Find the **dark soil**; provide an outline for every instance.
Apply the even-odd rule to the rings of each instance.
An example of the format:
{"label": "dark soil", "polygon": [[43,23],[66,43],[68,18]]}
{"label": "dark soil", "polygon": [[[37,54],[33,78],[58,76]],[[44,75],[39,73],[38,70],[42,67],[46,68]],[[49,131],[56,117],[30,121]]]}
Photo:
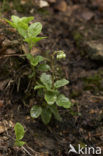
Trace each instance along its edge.
{"label": "dark soil", "polygon": [[[14,29],[13,29],[5,22],[1,18],[0,23],[0,63],[1,61],[0,70],[0,128],[5,127],[5,128],[0,135],[0,156],[23,156],[30,155],[22,148],[14,147],[14,139],[15,137],[13,127],[16,122],[20,122],[25,127],[26,133],[24,139],[28,144],[23,147],[34,156],[73,156],[77,155],[72,153],[68,154],[70,144],[74,145],[76,149],[79,143],[83,148],[86,144],[89,147],[101,147],[102,151],[101,156],[103,155],[103,63],[99,61],[94,61],[89,58],[88,51],[88,47],[86,42],[92,40],[103,40],[103,13],[98,7],[94,8],[92,1],[86,1],[82,2],[70,1],[72,3],[67,2],[68,6],[72,5],[71,9],[74,5],[78,6],[77,10],[70,15],[70,10],[65,12],[58,11],[54,9],[54,5],[47,8],[39,9],[33,6],[29,6],[29,9],[25,8],[23,12],[12,10],[7,10],[3,12],[3,16],[9,19],[11,15],[16,13],[19,16],[31,16],[30,10],[34,8],[34,12],[31,14],[35,17],[35,21],[40,21],[43,25],[43,36],[47,36],[48,39],[43,40],[39,43],[37,47],[40,51],[42,53],[46,51],[48,52],[52,52],[55,50],[63,50],[66,52],[67,56],[66,60],[58,63],[60,64],[63,71],[62,75],[68,79],[69,79],[70,83],[67,87],[64,87],[64,94],[70,98],[73,104],[73,106],[70,110],[60,109],[60,113],[63,118],[63,122],[59,122],[53,119],[50,124],[46,126],[42,123],[40,119],[34,120],[30,118],[29,113],[31,107],[35,102],[35,98],[31,95],[27,97],[28,93],[24,93],[27,87],[28,80],[25,71],[28,70],[27,66],[23,66],[25,61],[19,56],[23,54],[23,51],[21,47],[22,43],[19,42],[19,36]],[[19,91],[17,91],[17,85],[20,76],[22,79],[20,86]],[[93,14],[93,18],[87,19],[88,13],[90,10]],[[7,40],[12,41],[7,46]],[[84,12],[85,9],[85,13],[84,17],[81,16]],[[13,40],[17,40],[16,44],[14,44]],[[19,67],[24,67],[18,69]],[[23,102],[27,99],[25,103]]]}

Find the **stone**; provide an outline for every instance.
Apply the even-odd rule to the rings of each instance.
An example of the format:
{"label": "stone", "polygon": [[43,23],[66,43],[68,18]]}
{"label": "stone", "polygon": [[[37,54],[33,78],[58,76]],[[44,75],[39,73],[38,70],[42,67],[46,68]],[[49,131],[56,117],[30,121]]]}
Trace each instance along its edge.
{"label": "stone", "polygon": [[90,41],[86,43],[88,44],[86,45],[88,45],[90,49],[88,50],[88,54],[91,59],[94,60],[103,61],[103,43],[101,43],[97,41]]}
{"label": "stone", "polygon": [[59,11],[64,12],[67,10],[67,3],[63,0],[58,2],[57,2],[54,7],[55,9]]}

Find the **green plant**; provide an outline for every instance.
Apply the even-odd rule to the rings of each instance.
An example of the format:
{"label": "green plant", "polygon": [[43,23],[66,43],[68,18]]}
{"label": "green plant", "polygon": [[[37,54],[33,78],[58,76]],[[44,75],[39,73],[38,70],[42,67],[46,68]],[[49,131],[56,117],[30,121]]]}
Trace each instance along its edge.
{"label": "green plant", "polygon": [[25,144],[27,143],[25,142],[20,140],[24,139],[23,138],[25,133],[24,128],[19,122],[17,122],[14,128],[16,137],[15,142],[15,146],[21,147],[22,146]]}
{"label": "green plant", "polygon": [[33,17],[24,17],[20,18],[16,16],[11,16],[12,22],[8,20],[6,20],[11,26],[15,28],[24,39],[24,41],[28,43],[30,51],[29,49],[29,51],[27,55],[26,53],[26,57],[29,61],[31,66],[32,72],[30,76],[29,74],[29,78],[33,79],[34,83],[35,83],[34,88],[35,93],[37,93],[38,105],[35,105],[31,108],[30,113],[31,117],[34,118],[38,118],[40,115],[44,124],[48,124],[50,121],[52,117],[53,114],[55,118],[56,119],[60,121],[62,120],[62,119],[58,111],[58,106],[61,107],[68,109],[72,105],[70,101],[65,95],[60,92],[60,88],[68,84],[70,82],[69,81],[63,78],[58,80],[58,79],[55,74],[56,72],[55,65],[55,61],[58,60],[64,59],[66,56],[66,54],[62,51],[55,51],[55,52],[51,54],[50,58],[46,58],[42,56],[38,55],[39,56],[32,56],[30,52],[35,43],[46,37],[37,37],[40,33],[42,29],[42,27],[41,23],[37,22],[30,25],[29,24],[30,21],[33,20]]}
{"label": "green plant", "polygon": [[39,41],[42,39],[46,38],[44,37],[36,37],[41,33],[42,27],[42,26],[40,22],[33,23],[30,25],[29,26],[29,22],[33,20],[35,18],[33,17],[24,17],[20,18],[17,16],[13,16],[15,15],[11,16],[11,20],[13,21],[10,21],[6,19],[6,20],[12,27],[16,28],[16,29],[19,33],[24,39],[24,41],[28,43],[30,49],[32,49],[33,45],[34,45]]}
{"label": "green plant", "polygon": [[[42,104],[40,106],[36,105],[34,105],[31,109],[30,113],[33,119],[34,118],[38,118],[41,114],[41,118],[44,124],[48,124],[50,121],[53,114],[55,118],[56,119],[60,121],[62,120],[58,111],[57,106],[62,107],[67,109],[71,107],[71,103],[70,101],[64,94],[60,93],[59,88],[60,88],[68,84],[69,82],[68,80],[64,79],[56,80],[54,72],[55,65],[54,62],[55,57],[54,57],[56,54],[57,59],[62,59],[66,57],[65,53],[62,51],[57,51],[53,53],[51,59],[51,69],[52,73],[50,74],[46,73],[42,73],[40,77],[40,79],[37,83],[37,85],[35,85],[34,90],[38,90],[38,92],[40,95]],[[49,68],[50,70],[50,67]]]}

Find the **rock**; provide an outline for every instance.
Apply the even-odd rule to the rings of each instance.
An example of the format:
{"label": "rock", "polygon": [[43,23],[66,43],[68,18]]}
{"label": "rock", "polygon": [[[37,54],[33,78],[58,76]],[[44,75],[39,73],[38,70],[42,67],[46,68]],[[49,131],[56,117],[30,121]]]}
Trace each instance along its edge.
{"label": "rock", "polygon": [[67,3],[63,0],[58,2],[57,2],[54,7],[55,9],[59,11],[64,12],[67,10]]}
{"label": "rock", "polygon": [[82,15],[81,15],[83,19],[87,21],[92,19],[94,17],[94,13],[88,10],[84,10],[82,13]]}
{"label": "rock", "polygon": [[40,8],[47,7],[49,7],[49,3],[48,2],[44,0],[40,0],[39,5]]}
{"label": "rock", "polygon": [[97,41],[89,41],[88,43],[87,41],[87,45],[91,48],[88,50],[89,57],[93,60],[103,61],[103,43],[101,43]]}

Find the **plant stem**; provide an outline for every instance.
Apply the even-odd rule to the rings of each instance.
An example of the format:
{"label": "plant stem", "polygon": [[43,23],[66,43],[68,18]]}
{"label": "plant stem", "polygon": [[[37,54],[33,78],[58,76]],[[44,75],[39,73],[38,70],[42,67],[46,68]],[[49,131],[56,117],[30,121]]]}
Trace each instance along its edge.
{"label": "plant stem", "polygon": [[51,62],[52,75],[52,86],[54,89],[54,83],[55,75],[54,62],[54,55],[50,56],[52,57]]}
{"label": "plant stem", "polygon": [[58,52],[59,51],[54,51],[52,55],[51,56],[51,63],[52,75],[52,86],[54,89],[54,85],[55,75],[55,64],[54,60],[55,56]]}

